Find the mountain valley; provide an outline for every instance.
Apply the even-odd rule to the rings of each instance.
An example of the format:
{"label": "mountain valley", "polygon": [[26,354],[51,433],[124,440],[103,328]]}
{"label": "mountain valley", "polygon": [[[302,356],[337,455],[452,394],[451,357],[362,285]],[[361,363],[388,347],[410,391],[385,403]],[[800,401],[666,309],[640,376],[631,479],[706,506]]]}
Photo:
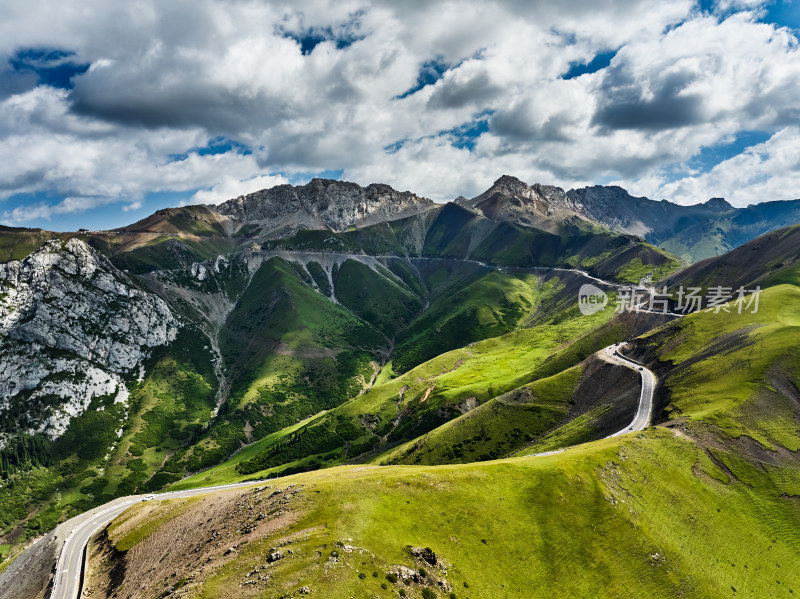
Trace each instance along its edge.
{"label": "mountain valley", "polygon": [[[792,557],[800,539],[800,358],[797,345],[800,305],[798,202],[770,202],[737,210],[718,198],[692,207],[634,197],[614,186],[565,191],[504,176],[478,197],[441,204],[389,187],[316,179],[303,186],[279,186],[213,206],[172,207],[119,230],[66,233],[0,228],[0,448],[0,597],[44,597],[53,589],[53,568],[68,528],[65,521],[123,496],[156,494],[125,512],[91,540],[84,591],[86,597],[217,596],[232,588],[240,596],[546,597],[557,582],[563,596],[592,597],[601,583],[609,596],[793,596],[800,588]],[[756,313],[712,309],[683,314],[618,309],[626,291],[718,285],[760,294]],[[603,349],[619,344],[619,351],[657,376],[649,427],[619,436],[636,413],[642,387],[638,372],[604,359]],[[250,481],[253,487],[173,499],[160,493]],[[586,314],[576,301],[587,285],[607,296],[606,308]]]}

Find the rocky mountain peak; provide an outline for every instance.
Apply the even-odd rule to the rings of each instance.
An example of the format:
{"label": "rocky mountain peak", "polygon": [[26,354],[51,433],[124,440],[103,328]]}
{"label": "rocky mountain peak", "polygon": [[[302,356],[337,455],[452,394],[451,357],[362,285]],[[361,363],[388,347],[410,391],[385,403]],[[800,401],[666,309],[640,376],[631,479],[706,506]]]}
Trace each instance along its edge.
{"label": "rocky mountain peak", "polygon": [[400,192],[385,184],[373,184],[363,187],[355,183],[328,179],[314,178],[308,184],[299,186],[281,185],[229,200],[217,207],[217,211],[241,222],[269,223],[284,223],[288,226],[322,227],[340,231],[354,225],[361,226],[384,220],[391,220],[425,211],[434,205],[432,201],[407,191]]}
{"label": "rocky mountain peak", "polygon": [[704,205],[705,206],[712,209],[721,211],[735,209],[732,205],[723,198],[719,197],[714,197],[705,202]]}
{"label": "rocky mountain peak", "polygon": [[516,177],[504,174],[486,191],[471,200],[457,200],[457,203],[479,211],[486,217],[494,219],[505,219],[550,231],[556,231],[561,223],[578,215],[573,202],[560,187],[537,184],[529,185]]}
{"label": "rocky mountain peak", "polygon": [[544,185],[537,183],[530,185],[516,177],[508,175],[504,175],[497,179],[490,189],[482,195],[498,193],[521,200],[525,203],[529,201],[540,202],[544,202],[555,206],[570,207],[571,203],[562,188],[550,185]]}
{"label": "rocky mountain peak", "polygon": [[504,174],[494,182],[491,189],[513,191],[523,191],[529,188],[527,184],[518,178],[513,176]]}

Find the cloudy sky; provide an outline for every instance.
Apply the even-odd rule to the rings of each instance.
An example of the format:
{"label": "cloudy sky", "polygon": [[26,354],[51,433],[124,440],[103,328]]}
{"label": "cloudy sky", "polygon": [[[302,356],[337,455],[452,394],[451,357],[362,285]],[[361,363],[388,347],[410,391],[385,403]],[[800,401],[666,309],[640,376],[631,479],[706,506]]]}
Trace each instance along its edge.
{"label": "cloudy sky", "polygon": [[227,0],[113,1],[9,0],[0,23],[0,223],[62,230],[121,226],[171,204],[217,202],[278,183],[302,183],[316,176],[385,183],[441,201],[478,194],[503,173],[567,188],[595,184],[618,184],[639,195],[691,204],[721,195],[736,205],[800,197],[800,2],[743,0],[689,1],[613,0],[457,2],[321,1],[286,2]]}

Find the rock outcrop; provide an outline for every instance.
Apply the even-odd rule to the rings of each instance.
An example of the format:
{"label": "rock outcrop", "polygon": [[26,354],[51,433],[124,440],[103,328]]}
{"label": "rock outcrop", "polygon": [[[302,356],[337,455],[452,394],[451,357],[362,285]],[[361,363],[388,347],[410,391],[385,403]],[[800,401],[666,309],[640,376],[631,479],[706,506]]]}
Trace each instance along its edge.
{"label": "rock outcrop", "polygon": [[338,232],[352,226],[362,226],[399,218],[426,211],[435,205],[432,201],[410,192],[399,192],[385,184],[373,184],[363,187],[354,183],[315,178],[306,185],[299,186],[281,185],[230,200],[218,206],[216,210],[243,223],[264,223],[273,228],[280,224],[302,226],[309,228],[328,228]]}
{"label": "rock outcrop", "polygon": [[173,341],[180,325],[164,301],[152,293],[140,288],[126,275],[81,240],[74,238],[65,242],[50,241],[23,260],[0,264],[0,413],[18,422],[22,428],[56,437],[65,430],[70,418],[81,413],[96,396],[115,394],[116,401],[125,401],[128,395],[122,376],[136,373],[153,348]]}

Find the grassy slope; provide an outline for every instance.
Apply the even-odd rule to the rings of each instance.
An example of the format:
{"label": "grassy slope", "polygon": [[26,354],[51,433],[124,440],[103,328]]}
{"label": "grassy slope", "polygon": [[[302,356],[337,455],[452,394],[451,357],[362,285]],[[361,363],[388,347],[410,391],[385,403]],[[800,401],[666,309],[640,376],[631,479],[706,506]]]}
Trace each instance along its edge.
{"label": "grassy slope", "polygon": [[361,322],[345,309],[327,299],[302,280],[292,265],[279,258],[272,258],[261,266],[229,316],[220,340],[223,356],[231,371],[231,394],[235,406],[255,400],[259,387],[276,382],[280,373],[292,369],[287,363],[277,367],[271,363],[284,355],[288,362],[303,361],[301,356],[334,357],[339,351],[361,347],[372,350],[385,342],[378,332]]}
{"label": "grassy slope", "polygon": [[503,457],[539,436],[559,422],[568,412],[573,393],[580,379],[582,368],[578,365],[551,377],[540,379],[509,393],[493,398],[480,406],[418,438],[400,446],[379,457],[377,461],[382,464],[422,464],[465,463]]}
{"label": "grassy slope", "polygon": [[362,263],[355,260],[345,260],[334,279],[336,299],[365,321],[373,325],[390,339],[419,313],[423,306],[422,300],[406,288],[379,273]]}
{"label": "grassy slope", "polygon": [[[598,442],[554,456],[462,465],[428,467],[342,468],[294,476],[282,482],[303,484],[296,522],[266,538],[242,538],[246,543],[218,570],[202,573],[187,587],[202,597],[220,597],[237,587],[241,596],[278,596],[309,584],[313,593],[324,597],[395,596],[401,587],[409,597],[421,597],[422,585],[388,584],[384,574],[398,564],[418,568],[405,547],[429,547],[448,564],[446,577],[457,597],[627,597],[789,597],[800,591],[800,571],[792,567],[800,531],[797,505],[780,496],[785,492],[795,493],[800,480],[795,464],[780,475],[758,473],[753,487],[728,479],[694,443],[661,429],[633,436]],[[247,572],[265,563],[264,556],[289,537],[294,557],[266,565],[272,579],[265,586],[239,587]],[[150,535],[164,517],[158,511],[138,526]],[[346,553],[336,542],[365,549]],[[338,562],[328,562],[332,549],[338,549]],[[427,565],[428,572],[442,577],[442,571]],[[131,532],[116,541],[130,543]]]}
{"label": "grassy slope", "polygon": [[220,338],[220,348],[228,368],[229,393],[220,418],[213,423],[208,434],[175,465],[180,472],[194,472],[221,462],[244,444],[264,438],[321,411],[332,408],[357,395],[371,378],[376,350],[385,340],[379,332],[319,293],[303,280],[293,265],[280,258],[273,258],[262,265],[230,314]]}
{"label": "grassy slope", "polygon": [[240,464],[238,475],[231,480],[246,478],[274,470],[276,466],[314,455],[324,463],[333,463],[391,444],[415,438],[459,415],[459,406],[470,401],[482,403],[531,381],[560,372],[562,360],[571,366],[626,333],[617,330],[618,326],[597,328],[609,318],[609,314],[599,313],[589,318],[582,317],[576,313],[557,323],[524,328],[438,356],[400,376],[375,386],[367,393],[311,421],[292,437],[265,449],[261,454]]}
{"label": "grassy slope", "polygon": [[48,240],[58,238],[63,238],[64,236],[57,233],[36,229],[15,228],[0,226],[0,262],[5,262],[13,260],[22,260],[34,251],[38,249]]}
{"label": "grassy slope", "polygon": [[[800,538],[800,463],[795,452],[798,448],[798,406],[785,382],[791,382],[796,394],[800,371],[796,342],[800,318],[800,290],[789,285],[765,290],[758,315],[700,313],[664,326],[639,342],[654,358],[669,391],[673,415],[684,432],[656,427],[641,433],[590,443],[557,455],[448,466],[349,467],[298,475],[283,482],[304,484],[296,521],[268,538],[249,539],[234,559],[203,577],[202,597],[217,597],[240,582],[278,541],[292,537],[293,559],[267,566],[272,576],[267,586],[251,590],[269,596],[292,593],[305,584],[326,597],[349,597],[355,595],[396,596],[397,587],[383,575],[398,564],[418,568],[406,546],[429,547],[448,564],[446,577],[458,597],[552,597],[554,590],[567,597],[790,597],[800,592],[800,571],[793,567]],[[335,563],[326,561],[338,543],[364,548],[364,552],[342,552]],[[421,597],[421,584],[401,586],[410,597]]]}
{"label": "grassy slope", "polygon": [[[319,415],[315,415],[267,436],[245,447],[223,463],[204,471],[199,472],[171,485],[168,489],[173,490],[189,489],[198,487],[225,484],[237,478],[236,467],[242,462],[253,458],[268,448],[296,431]],[[259,476],[266,477],[283,468],[276,467],[259,473]]]}
{"label": "grassy slope", "polygon": [[108,256],[117,267],[134,273],[141,274],[156,270],[184,268],[193,263],[211,259],[231,252],[234,246],[229,238],[196,237],[176,237],[159,233],[128,234],[124,233],[104,233],[95,235],[90,238],[91,245]]}
{"label": "grassy slope", "polygon": [[394,368],[401,372],[445,352],[485,338],[495,337],[513,330],[525,319],[531,317],[540,299],[539,278],[533,275],[510,276],[494,271],[473,274],[467,281],[450,288],[450,293],[440,293],[423,315],[398,335],[394,361]]}
{"label": "grassy slope", "polygon": [[749,437],[756,440],[762,447],[772,449],[779,445],[796,452],[800,447],[800,420],[797,415],[797,406],[776,387],[794,388],[796,394],[800,380],[800,350],[797,345],[800,328],[800,288],[790,285],[782,285],[762,291],[758,313],[698,313],[686,317],[645,337],[643,341],[656,346],[658,359],[669,365],[665,383],[670,395],[669,412],[672,418],[681,418],[711,426],[729,438]]}

